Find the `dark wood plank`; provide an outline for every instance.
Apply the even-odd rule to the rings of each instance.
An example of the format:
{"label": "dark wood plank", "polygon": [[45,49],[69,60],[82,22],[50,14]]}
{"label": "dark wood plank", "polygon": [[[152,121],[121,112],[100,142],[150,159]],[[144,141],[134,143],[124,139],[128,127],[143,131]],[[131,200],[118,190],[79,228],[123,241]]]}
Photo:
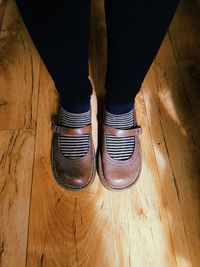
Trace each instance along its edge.
{"label": "dark wood plank", "polygon": [[0,30],[2,30],[2,25],[5,11],[7,0],[0,0]]}

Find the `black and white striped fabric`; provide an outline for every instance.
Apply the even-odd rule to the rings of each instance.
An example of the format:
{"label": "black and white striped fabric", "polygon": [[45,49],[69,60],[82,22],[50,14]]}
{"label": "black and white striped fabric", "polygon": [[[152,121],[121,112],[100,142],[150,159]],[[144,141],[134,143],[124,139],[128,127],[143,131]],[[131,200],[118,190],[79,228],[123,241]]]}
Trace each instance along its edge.
{"label": "black and white striped fabric", "polygon": [[[110,155],[113,159],[120,160],[126,160],[130,158],[134,150],[135,142],[135,138],[134,136],[122,137],[111,135],[113,134],[106,133],[106,144],[108,151],[109,157]],[[104,108],[104,123],[109,126],[120,129],[129,129],[133,127],[134,123],[133,110],[132,110],[127,113],[125,113],[118,115],[110,113]]]}
{"label": "black and white striped fabric", "polygon": [[[59,138],[59,146],[62,153],[65,157],[73,159],[83,157],[87,152],[89,148],[89,134],[84,134],[80,136],[76,136],[60,135]],[[77,128],[86,126],[91,123],[91,112],[90,108],[87,112],[81,113],[74,113],[66,111],[61,105],[60,113],[61,123],[61,125],[68,127]]]}

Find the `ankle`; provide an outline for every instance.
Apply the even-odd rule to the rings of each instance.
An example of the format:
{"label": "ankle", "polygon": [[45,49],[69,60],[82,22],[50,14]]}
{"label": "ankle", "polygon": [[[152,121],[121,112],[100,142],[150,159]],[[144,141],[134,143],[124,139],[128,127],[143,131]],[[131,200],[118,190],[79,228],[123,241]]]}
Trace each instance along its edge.
{"label": "ankle", "polygon": [[90,109],[87,111],[79,113],[71,112],[65,110],[63,106],[61,106],[60,111],[60,123],[65,126],[70,127],[74,127],[79,128],[77,127],[82,127],[86,126],[91,123],[91,109]]}
{"label": "ankle", "polygon": [[80,103],[75,103],[71,102],[73,103],[67,102],[69,103],[63,102],[65,101],[61,99],[61,106],[65,111],[73,113],[82,113],[87,112],[89,111],[91,107],[90,106],[90,101],[86,101],[86,102],[79,104]]}
{"label": "ankle", "polygon": [[134,107],[134,103],[133,101],[128,103],[118,104],[113,103],[106,101],[105,106],[105,110],[109,112],[110,113],[117,115],[118,115],[130,112],[133,108]]}

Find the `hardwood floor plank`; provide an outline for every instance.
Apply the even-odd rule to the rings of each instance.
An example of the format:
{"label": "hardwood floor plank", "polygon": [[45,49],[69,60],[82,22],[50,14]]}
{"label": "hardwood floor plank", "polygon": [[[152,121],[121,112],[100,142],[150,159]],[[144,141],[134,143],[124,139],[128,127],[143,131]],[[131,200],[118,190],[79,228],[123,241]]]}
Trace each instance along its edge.
{"label": "hardwood floor plank", "polygon": [[[135,187],[123,192],[111,192],[102,187],[97,174],[91,187],[82,192],[73,192],[62,189],[56,182],[51,171],[50,153],[52,137],[51,120],[58,113],[60,101],[58,91],[32,43],[17,10],[14,0],[8,0],[8,4],[3,22],[3,29],[0,33],[0,87],[2,91],[0,96],[0,263],[2,267],[20,266],[37,267],[74,267],[78,266],[93,267],[124,267],[128,266],[141,267],[145,266],[160,267],[198,267],[200,260],[199,215],[200,205],[199,180],[200,143],[199,126],[200,119],[199,102],[199,70],[200,58],[199,45],[200,27],[199,14],[200,10],[195,0],[190,1],[182,0],[168,32],[136,98],[136,107],[138,122],[144,129],[140,139],[142,147],[142,174]],[[91,98],[93,139],[96,151],[101,144],[101,125],[103,102],[105,95],[104,81],[106,72],[106,27],[103,1],[92,0],[92,11],[91,38],[89,69],[94,91]]]}
{"label": "hardwood floor plank", "polygon": [[150,133],[142,94],[137,96],[136,102],[136,106],[138,121],[143,128],[143,134],[141,138],[143,161],[143,165],[140,179],[136,184],[136,185],[126,192],[118,194],[111,194],[114,230],[114,236],[116,260],[116,266],[177,266],[173,244],[171,239],[171,235],[165,204],[163,198],[153,147]]}
{"label": "hardwood floor plank", "polygon": [[5,10],[6,6],[6,2],[8,1],[5,0],[0,0],[0,31],[2,30],[2,26]]}
{"label": "hardwood floor plank", "polygon": [[[110,196],[112,216],[115,262],[115,266],[176,266],[175,254],[172,241],[166,209],[163,200],[162,194],[152,142],[150,134],[148,130],[149,126],[147,120],[147,116],[142,93],[140,93],[136,100],[137,111],[140,124],[146,129],[141,138],[143,150],[143,169],[140,182],[128,192],[122,192],[119,194],[111,193]],[[102,2],[95,2],[96,19],[95,21],[96,33],[96,39],[97,63],[99,70],[100,81],[104,81],[106,65],[105,26],[105,18],[103,10]],[[100,82],[100,91],[97,93],[100,97],[105,94],[104,84]],[[155,203],[157,198],[160,204]],[[103,45],[101,40],[104,40]],[[153,176],[153,182],[151,179]],[[148,156],[150,153],[151,157]]]}
{"label": "hardwood floor plank", "polygon": [[35,129],[27,129],[23,130],[0,130],[0,148],[1,146],[0,154],[0,185],[0,267],[11,267],[16,266],[25,267],[26,257],[26,251],[28,227],[29,208],[31,187],[33,163],[35,139]]}
{"label": "hardwood floor plank", "polygon": [[0,253],[0,265],[3,267],[22,266],[26,266],[26,257],[28,226],[29,212],[33,166],[34,162],[35,134],[35,128],[37,113],[37,103],[39,64],[39,58],[24,28],[14,1],[3,1],[6,6],[2,29],[0,32],[0,86],[1,90],[0,95],[0,145],[1,149],[0,154],[0,186],[1,190],[0,197],[0,230],[1,228],[0,241],[1,246]]}
{"label": "hardwood floor plank", "polygon": [[19,14],[14,0],[8,0],[3,23],[3,31],[0,32],[0,91],[0,129],[10,129],[35,128],[36,126],[37,103],[38,99],[38,89],[39,73],[40,59],[27,31]]}
{"label": "hardwood floor plank", "polygon": [[[197,51],[195,42],[193,48],[189,46],[187,51],[187,55],[183,52],[186,41],[182,40],[183,48],[179,47],[180,51],[181,59],[177,57],[178,51],[173,49],[176,45],[176,41],[180,38],[180,45],[182,36],[179,31],[179,37],[173,38],[166,37],[143,86],[143,90],[151,134],[153,139],[153,143],[156,156],[158,169],[160,176],[163,194],[166,204],[175,252],[178,266],[198,266],[199,262],[199,257],[200,241],[197,234],[200,230],[197,221],[199,221],[199,212],[200,207],[199,202],[199,179],[200,175],[199,170],[199,161],[200,157],[199,150],[199,137],[197,133],[199,129],[196,122],[198,115],[193,113],[197,107],[194,99],[197,83],[190,77],[184,85],[182,77],[183,73],[179,65],[187,58],[188,62],[192,57],[193,51]],[[175,17],[169,31],[171,35],[177,25],[177,17]],[[178,14],[186,10],[183,5],[178,8]],[[180,19],[179,24],[183,22],[180,16]],[[189,95],[190,90],[194,93]]]}
{"label": "hardwood floor plank", "polygon": [[[112,231],[110,212],[108,198],[108,192],[102,188],[97,178],[91,187],[84,192],[72,192],[63,189],[56,183],[52,174],[50,162],[50,153],[52,133],[50,129],[51,125],[51,114],[57,114],[57,110],[59,99],[53,83],[48,87],[50,77],[43,64],[40,79],[40,86],[38,120],[36,140],[36,153],[31,202],[31,209],[29,227],[29,235],[27,257],[27,266],[94,266],[112,266],[113,256],[109,254],[112,249]],[[94,108],[95,102],[95,96],[93,93],[92,98],[92,105]],[[93,135],[96,139],[96,130],[93,126]],[[92,117],[93,122],[96,120],[94,111]]]}
{"label": "hardwood floor plank", "polygon": [[193,118],[192,117],[193,122],[191,123],[196,123],[197,127],[196,135],[200,135],[200,127],[197,126],[200,124],[200,113],[199,104],[200,92],[199,88],[200,82],[200,24],[200,9],[197,4],[196,0],[186,1],[188,0],[182,0],[176,14],[174,18],[174,23],[170,30],[168,34],[173,50],[177,63],[179,69],[182,86],[182,90],[185,95],[186,99],[186,104],[191,109],[190,113],[192,114]]}

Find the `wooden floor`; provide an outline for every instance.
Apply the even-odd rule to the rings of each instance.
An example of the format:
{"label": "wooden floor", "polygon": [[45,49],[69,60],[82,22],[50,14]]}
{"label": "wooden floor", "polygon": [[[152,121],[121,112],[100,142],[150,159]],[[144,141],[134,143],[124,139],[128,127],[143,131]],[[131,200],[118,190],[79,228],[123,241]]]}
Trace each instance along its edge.
{"label": "wooden floor", "polygon": [[[173,267],[200,266],[200,105],[200,1],[192,0],[182,0],[158,53],[145,79],[140,92],[137,96],[136,102],[138,122],[144,128],[141,137],[143,164],[140,180],[132,189],[120,193],[107,191],[101,184],[97,175],[92,186],[84,192],[71,192],[60,188],[53,178],[50,164],[51,130],[51,117],[57,113],[59,97],[53,82],[31,41],[30,37],[20,17],[14,0],[7,0],[6,10],[1,4],[0,10],[1,22],[3,12],[4,17],[0,33],[0,235],[0,267],[74,267],[79,266],[90,267],[141,267],[145,266],[160,267]],[[90,50],[90,77],[93,83],[92,108],[93,135],[96,149],[100,137],[97,120],[100,116],[102,109],[101,102],[104,95],[104,78],[106,67],[106,38],[103,0],[94,0],[92,8],[92,38]]]}

